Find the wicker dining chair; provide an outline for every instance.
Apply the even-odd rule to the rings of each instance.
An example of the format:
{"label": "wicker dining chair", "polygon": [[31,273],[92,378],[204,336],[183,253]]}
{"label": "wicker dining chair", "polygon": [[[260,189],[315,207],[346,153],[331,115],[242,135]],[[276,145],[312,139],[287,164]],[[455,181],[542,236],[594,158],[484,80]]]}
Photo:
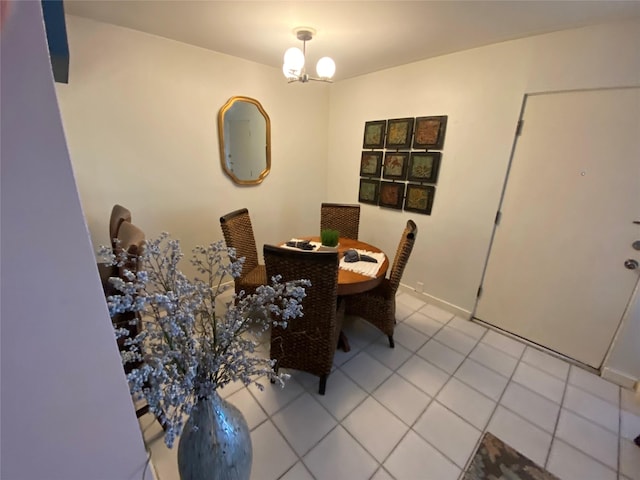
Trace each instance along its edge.
{"label": "wicker dining chair", "polygon": [[360,212],[360,205],[327,203],[321,203],[321,230],[327,229],[331,229],[339,231],[341,237],[353,239],[358,239]]}
{"label": "wicker dining chair", "polygon": [[408,220],[397,249],[389,277],[384,279],[380,285],[374,289],[363,293],[344,297],[346,304],[346,313],[364,318],[388,336],[390,348],[394,348],[394,342],[393,335],[396,322],[395,315],[396,308],[395,297],[406,265],[413,248],[417,234],[417,226],[412,220]]}
{"label": "wicker dining chair", "polygon": [[255,293],[256,288],[267,283],[267,278],[265,266],[259,263],[256,244],[248,209],[244,208],[232,212],[225,215],[220,218],[220,224],[227,247],[236,249],[236,258],[245,258],[240,277],[234,278],[235,290],[238,295],[243,289],[247,295]]}
{"label": "wicker dining chair", "polygon": [[336,251],[319,252],[297,251],[265,244],[263,252],[268,276],[281,275],[283,282],[301,279],[310,279],[311,286],[306,288],[306,297],[302,300],[303,316],[289,321],[286,328],[271,327],[270,358],[276,361],[275,369],[288,368],[304,371],[313,375],[320,377],[319,394],[324,396],[328,377],[331,371],[344,315],[344,302],[337,309],[337,287],[339,263]]}
{"label": "wicker dining chair", "polygon": [[115,204],[112,209],[110,217],[109,225],[109,229],[110,241],[115,254],[116,245],[114,240],[118,238],[119,229],[123,221],[130,222],[132,221],[131,211],[126,208],[118,204]]}

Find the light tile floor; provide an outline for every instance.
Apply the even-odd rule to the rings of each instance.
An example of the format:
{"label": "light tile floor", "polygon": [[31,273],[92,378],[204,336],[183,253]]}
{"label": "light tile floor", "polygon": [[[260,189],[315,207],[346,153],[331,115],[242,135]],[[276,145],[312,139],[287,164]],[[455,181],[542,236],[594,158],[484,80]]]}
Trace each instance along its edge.
{"label": "light tile floor", "polygon": [[[335,369],[328,379],[326,396],[317,395],[318,378],[295,370],[284,390],[265,382],[265,391],[239,385],[227,385],[221,394],[243,412],[251,428],[254,454],[252,480],[358,479],[459,480],[484,431],[489,431],[563,480],[640,480],[640,450],[631,440],[640,433],[640,398],[634,392],[622,389],[585,370],[480,325],[464,320],[404,292],[397,296],[398,323],[395,335],[396,349],[389,349],[386,337],[360,318],[348,317],[344,326],[353,350],[335,353]],[[178,480],[175,449],[166,449],[159,424],[149,414],[139,419],[158,480]]]}

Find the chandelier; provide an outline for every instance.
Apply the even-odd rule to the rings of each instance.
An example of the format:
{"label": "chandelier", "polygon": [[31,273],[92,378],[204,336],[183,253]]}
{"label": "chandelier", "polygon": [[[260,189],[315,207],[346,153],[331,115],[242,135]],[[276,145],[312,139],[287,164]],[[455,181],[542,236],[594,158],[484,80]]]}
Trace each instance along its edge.
{"label": "chandelier", "polygon": [[331,79],[335,72],[335,62],[329,57],[322,57],[317,63],[316,67],[317,77],[314,77],[307,74],[305,68],[306,42],[311,40],[316,31],[308,27],[301,27],[294,30],[297,39],[303,41],[303,50],[296,47],[289,48],[285,53],[284,57],[283,72],[289,83],[298,82],[306,83],[311,80],[331,83]]}

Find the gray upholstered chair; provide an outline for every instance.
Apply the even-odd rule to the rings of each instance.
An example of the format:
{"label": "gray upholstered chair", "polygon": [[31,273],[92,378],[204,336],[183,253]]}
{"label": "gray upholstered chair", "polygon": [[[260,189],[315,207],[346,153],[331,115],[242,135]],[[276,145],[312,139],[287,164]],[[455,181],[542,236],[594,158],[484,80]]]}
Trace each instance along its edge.
{"label": "gray upholstered chair", "polygon": [[[146,243],[145,235],[142,230],[125,219],[124,221],[120,222],[118,233],[116,249],[116,255],[126,252],[126,260],[123,265],[117,269],[117,275],[123,277],[125,269],[135,273],[141,266],[138,256],[143,253]],[[112,322],[115,326],[128,329],[130,338],[135,337],[142,329],[140,316],[135,324],[130,323],[136,318],[137,314],[133,312],[123,312],[112,317]],[[137,362],[130,362],[123,366],[125,373],[129,373],[132,369],[141,367],[142,361]],[[136,408],[136,415],[138,418],[149,412],[149,407],[146,403]],[[120,350],[127,348],[125,344],[126,337],[121,337],[117,341]],[[158,416],[157,418],[163,429],[167,428]],[[121,292],[114,292],[113,293],[118,294]]]}
{"label": "gray upholstered chair", "polygon": [[408,220],[397,249],[389,277],[384,279],[382,283],[374,289],[363,293],[344,297],[346,304],[346,313],[361,317],[368,321],[388,336],[390,348],[394,348],[393,334],[396,321],[395,314],[396,308],[395,297],[406,265],[413,248],[417,234],[417,226],[412,220]]}
{"label": "gray upholstered chair", "polygon": [[[138,256],[142,254],[145,247],[145,235],[141,229],[127,221],[123,221],[120,225],[117,240],[116,251],[114,252],[119,260],[126,255],[126,260],[123,261],[121,266],[117,267],[115,275],[120,277],[128,281],[124,276],[125,269],[135,273],[139,270],[140,264]],[[136,318],[136,313],[132,312],[123,312],[112,317],[112,323],[118,326],[129,330],[129,335],[133,338],[140,330],[139,322],[136,326],[129,323]],[[104,292],[108,295],[115,294],[120,294],[120,292],[115,290],[110,284]],[[139,366],[139,364],[127,364],[125,367],[125,372],[129,372],[130,370]],[[126,338],[120,338],[117,343],[121,349],[125,348],[124,342]]]}
{"label": "gray upholstered chair", "polygon": [[275,327],[271,328],[270,358],[277,361],[275,368],[288,368],[305,371],[320,378],[319,393],[324,396],[327,379],[331,371],[344,315],[344,302],[341,302],[341,308],[337,309],[337,288],[339,263],[338,253],[334,251],[318,252],[298,251],[269,245],[265,245],[263,250],[268,276],[282,275],[282,282],[303,279],[309,279],[312,285],[306,288],[306,297],[302,300],[303,316],[289,321],[287,328]]}
{"label": "gray upholstered chair", "polygon": [[340,237],[358,239],[360,212],[360,205],[327,203],[321,203],[321,230],[328,229],[336,230],[340,233]]}
{"label": "gray upholstered chair", "polygon": [[[113,253],[116,254],[118,250],[117,247],[117,241],[120,228],[123,222],[131,222],[131,212],[126,208],[118,204],[115,204],[112,209],[109,221],[109,238]],[[109,278],[120,275],[117,267],[108,263],[99,262],[97,265],[99,274],[104,291],[107,292],[111,291],[111,287],[109,283]]]}
{"label": "gray upholstered chair", "polygon": [[115,204],[112,209],[110,217],[109,225],[109,229],[110,241],[115,252],[115,239],[118,238],[118,235],[121,224],[125,221],[130,223],[132,220],[131,212],[126,208],[118,204]]}
{"label": "gray upholstered chair", "polygon": [[236,249],[236,258],[245,258],[242,270],[241,275],[234,279],[235,286],[235,290],[238,295],[243,289],[246,294],[253,294],[258,286],[267,284],[267,276],[265,266],[258,263],[258,254],[253,230],[248,210],[244,208],[232,212],[225,215],[220,218],[220,224],[227,247]]}

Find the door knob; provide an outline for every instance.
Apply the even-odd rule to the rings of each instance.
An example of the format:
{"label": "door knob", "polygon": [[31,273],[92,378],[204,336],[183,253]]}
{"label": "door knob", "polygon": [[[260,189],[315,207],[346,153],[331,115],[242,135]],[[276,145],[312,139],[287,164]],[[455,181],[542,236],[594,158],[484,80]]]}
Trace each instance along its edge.
{"label": "door knob", "polygon": [[640,240],[637,240],[632,243],[632,248],[634,248],[636,250],[640,250]]}
{"label": "door knob", "polygon": [[625,268],[630,269],[628,270],[633,270],[638,268],[639,264],[635,259],[626,259],[624,263]]}

